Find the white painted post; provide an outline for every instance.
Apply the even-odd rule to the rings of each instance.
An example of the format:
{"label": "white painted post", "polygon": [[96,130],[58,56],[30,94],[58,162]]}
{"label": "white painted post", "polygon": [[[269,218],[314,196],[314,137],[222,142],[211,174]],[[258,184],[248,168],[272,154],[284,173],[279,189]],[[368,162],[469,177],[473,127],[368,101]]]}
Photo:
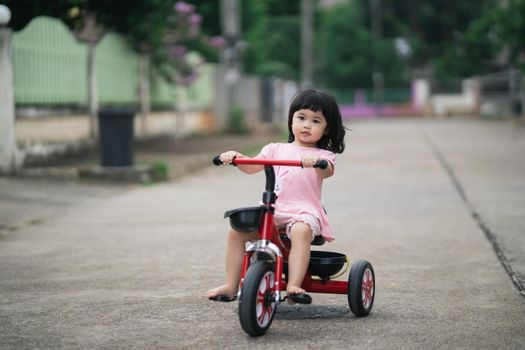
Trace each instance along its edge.
{"label": "white painted post", "polygon": [[412,90],[412,101],[413,107],[421,113],[426,114],[429,107],[430,99],[430,86],[428,81],[424,79],[417,79],[413,81]]}
{"label": "white painted post", "polygon": [[23,160],[23,154],[18,150],[16,142],[13,85],[11,50],[11,29],[4,26],[10,21],[10,10],[5,6],[0,4],[0,173],[5,174],[13,174],[21,167]]}

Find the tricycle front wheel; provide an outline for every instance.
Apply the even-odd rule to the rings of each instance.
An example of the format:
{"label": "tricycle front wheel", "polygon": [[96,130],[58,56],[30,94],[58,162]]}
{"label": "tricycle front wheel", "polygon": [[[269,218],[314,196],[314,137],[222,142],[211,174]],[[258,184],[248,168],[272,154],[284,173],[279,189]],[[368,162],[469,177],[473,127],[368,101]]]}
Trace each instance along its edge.
{"label": "tricycle front wheel", "polygon": [[256,261],[249,267],[242,285],[239,303],[239,314],[241,326],[246,333],[253,337],[260,336],[266,333],[272,322],[277,306],[274,295],[275,283],[274,264],[266,261]]}
{"label": "tricycle front wheel", "polygon": [[348,282],[348,302],[351,310],[356,316],[360,317],[367,316],[370,312],[374,303],[375,291],[375,274],[372,266],[368,261],[360,260],[352,264],[350,271]]}

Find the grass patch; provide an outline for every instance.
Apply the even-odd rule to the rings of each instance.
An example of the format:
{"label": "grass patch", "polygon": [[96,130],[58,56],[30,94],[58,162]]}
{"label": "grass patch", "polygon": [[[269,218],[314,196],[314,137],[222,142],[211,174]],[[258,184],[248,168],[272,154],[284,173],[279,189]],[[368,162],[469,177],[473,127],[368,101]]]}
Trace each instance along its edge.
{"label": "grass patch", "polygon": [[152,165],[152,169],[155,180],[162,181],[163,181],[167,179],[169,175],[169,167],[167,163],[163,161],[155,161]]}

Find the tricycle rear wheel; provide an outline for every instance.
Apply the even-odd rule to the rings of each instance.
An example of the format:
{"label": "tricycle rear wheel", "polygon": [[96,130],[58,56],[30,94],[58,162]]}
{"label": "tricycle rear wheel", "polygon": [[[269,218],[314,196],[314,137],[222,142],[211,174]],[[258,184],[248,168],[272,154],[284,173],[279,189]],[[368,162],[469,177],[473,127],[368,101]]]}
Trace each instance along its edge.
{"label": "tricycle rear wheel", "polygon": [[241,325],[244,331],[251,336],[255,337],[265,334],[272,322],[277,306],[275,299],[275,283],[274,264],[267,261],[255,261],[249,268],[242,284],[239,302],[239,316]]}
{"label": "tricycle rear wheel", "polygon": [[375,274],[372,266],[368,261],[360,260],[352,264],[350,271],[348,282],[348,302],[351,310],[356,316],[361,317],[367,316],[370,312],[374,303],[375,291]]}

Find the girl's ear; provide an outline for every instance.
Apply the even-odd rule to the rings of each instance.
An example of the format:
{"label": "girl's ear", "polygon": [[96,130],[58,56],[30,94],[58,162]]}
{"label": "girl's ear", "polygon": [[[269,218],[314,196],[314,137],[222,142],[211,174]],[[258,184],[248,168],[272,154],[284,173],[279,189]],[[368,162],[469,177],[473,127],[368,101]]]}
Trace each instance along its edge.
{"label": "girl's ear", "polygon": [[327,127],[324,132],[323,135],[325,135],[325,136],[329,134],[329,128]]}

